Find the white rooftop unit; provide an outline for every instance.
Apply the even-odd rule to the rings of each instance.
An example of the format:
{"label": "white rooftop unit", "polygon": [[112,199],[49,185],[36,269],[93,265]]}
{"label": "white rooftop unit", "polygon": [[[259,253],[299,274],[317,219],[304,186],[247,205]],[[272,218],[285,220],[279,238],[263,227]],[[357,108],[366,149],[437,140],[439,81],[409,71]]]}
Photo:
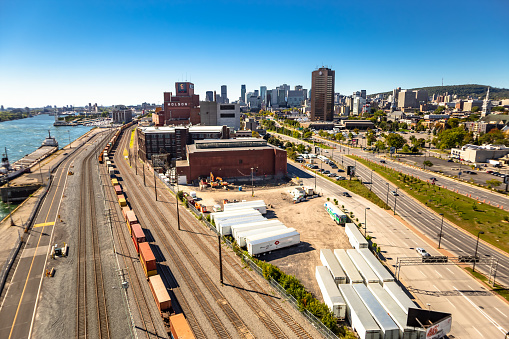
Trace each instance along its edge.
{"label": "white rooftop unit", "polygon": [[289,229],[251,236],[246,238],[247,250],[250,255],[256,255],[270,251],[294,245],[300,243],[300,234],[293,228],[287,228]]}
{"label": "white rooftop unit", "polygon": [[355,284],[358,283],[363,283],[364,281],[353,262],[344,249],[334,249],[334,253],[338,261],[347,277],[347,283]]}
{"label": "white rooftop unit", "polygon": [[371,283],[379,283],[379,279],[378,277],[364,259],[356,249],[352,249],[345,250],[349,256],[363,278],[366,284]]}
{"label": "white rooftop unit", "polygon": [[361,233],[357,227],[354,223],[346,223],[345,226],[345,232],[349,239],[349,241],[353,248],[357,249],[358,248],[367,248],[368,246],[368,242]]}
{"label": "white rooftop unit", "polygon": [[419,334],[423,332],[408,326],[406,326],[407,319],[407,315],[395,301],[380,284],[369,284],[367,287],[378,301],[383,307],[391,317],[393,321],[397,324],[400,329],[400,338],[405,339],[419,339]]}
{"label": "white rooftop unit", "polygon": [[224,204],[224,210],[225,212],[239,209],[248,208],[252,208],[258,210],[260,213],[265,214],[266,212],[266,205],[264,201],[262,200],[255,200],[253,201],[249,201],[232,203],[228,203]]}
{"label": "white rooftop unit", "polygon": [[217,220],[224,219],[229,217],[241,215],[255,214],[257,215],[261,213],[251,208],[247,208],[243,210],[239,210],[228,212],[219,212],[211,213],[210,215],[212,220],[216,221]]}
{"label": "white rooftop unit", "polygon": [[328,269],[334,280],[335,284],[342,284],[346,283],[346,275],[334,254],[331,249],[320,249],[320,259],[322,264]]}
{"label": "white rooftop unit", "polygon": [[395,282],[387,282],[382,286],[402,309],[408,315],[408,308],[419,308],[408,296],[399,285]]}
{"label": "white rooftop unit", "polygon": [[347,306],[347,310],[346,314],[351,326],[357,333],[361,339],[377,339],[381,338],[380,333],[380,329],[379,327],[371,315],[369,311],[353,288],[356,285],[342,284],[337,286]]}
{"label": "white rooftop unit", "polygon": [[282,224],[281,225],[277,225],[248,230],[240,232],[236,232],[236,235],[235,239],[237,243],[240,247],[245,247],[246,245],[246,237],[269,232],[287,229],[287,227]]}
{"label": "white rooftop unit", "polygon": [[221,235],[230,235],[231,233],[232,227],[250,223],[255,222],[263,221],[265,218],[261,215],[251,215],[249,216],[240,216],[233,218],[229,218],[224,220],[216,221],[216,229],[220,231]]}
{"label": "white rooftop unit", "polygon": [[393,275],[387,270],[385,266],[381,264],[371,251],[367,248],[359,248],[358,251],[377,276],[382,284],[386,282],[394,281]]}
{"label": "white rooftop unit", "polygon": [[325,303],[337,318],[344,319],[346,314],[346,305],[338,289],[336,284],[327,267],[323,266],[316,266],[316,271],[315,275],[323,297]]}
{"label": "white rooftop unit", "polygon": [[275,219],[270,220],[265,218],[262,219],[264,220],[259,220],[249,223],[237,226],[232,228],[232,235],[235,239],[238,232],[241,232],[254,229],[259,228],[276,225],[283,225],[279,220]]}
{"label": "white rooftop unit", "polygon": [[366,307],[370,312],[372,316],[377,323],[380,328],[381,332],[381,337],[384,339],[399,339],[400,329],[392,319],[367,287],[363,284],[357,284],[352,286],[354,290],[355,290]]}

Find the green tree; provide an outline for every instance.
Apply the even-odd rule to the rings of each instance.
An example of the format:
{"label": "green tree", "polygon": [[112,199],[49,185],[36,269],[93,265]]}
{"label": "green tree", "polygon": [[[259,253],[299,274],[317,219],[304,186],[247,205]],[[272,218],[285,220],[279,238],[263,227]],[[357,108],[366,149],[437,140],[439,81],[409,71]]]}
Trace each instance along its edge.
{"label": "green tree", "polygon": [[432,167],[433,165],[433,163],[429,160],[427,160],[423,162],[423,165],[426,167]]}
{"label": "green tree", "polygon": [[308,131],[303,134],[303,139],[310,139],[312,136],[312,132],[310,131]]}
{"label": "green tree", "polygon": [[384,141],[380,140],[377,140],[375,143],[375,147],[380,150],[384,151],[387,147]]}
{"label": "green tree", "polygon": [[391,147],[395,147],[396,151],[397,150],[401,148],[406,144],[406,140],[404,139],[402,135],[395,133],[389,133],[385,138],[385,140],[388,146]]}
{"label": "green tree", "polygon": [[462,127],[455,128],[441,131],[436,138],[433,139],[433,143],[440,149],[449,149],[463,144],[463,140],[467,133]]}
{"label": "green tree", "polygon": [[488,133],[486,133],[479,137],[479,142],[482,144],[506,144],[509,140],[507,139],[502,131],[496,128],[492,128]]}
{"label": "green tree", "polygon": [[495,179],[490,179],[492,180],[487,180],[486,183],[488,185],[488,189],[489,188],[497,187],[501,185],[501,182]]}
{"label": "green tree", "polygon": [[477,106],[473,106],[471,109],[471,112],[474,113],[479,111],[481,109]]}
{"label": "green tree", "polygon": [[449,120],[448,118],[447,124],[448,126],[449,124],[450,128],[455,128],[459,126],[459,119],[457,118],[450,118]]}
{"label": "green tree", "polygon": [[434,114],[441,114],[446,109],[445,106],[439,106],[436,110],[435,108]]}
{"label": "green tree", "polygon": [[254,131],[252,131],[252,137],[259,138],[260,136],[258,132]]}

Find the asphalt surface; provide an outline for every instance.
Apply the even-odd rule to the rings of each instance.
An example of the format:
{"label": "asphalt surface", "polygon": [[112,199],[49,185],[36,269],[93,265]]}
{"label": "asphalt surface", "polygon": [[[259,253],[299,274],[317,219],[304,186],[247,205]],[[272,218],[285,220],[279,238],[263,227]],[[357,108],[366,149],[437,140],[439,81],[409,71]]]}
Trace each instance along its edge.
{"label": "asphalt surface", "polygon": [[[453,317],[452,329],[449,338],[495,338],[502,337],[509,328],[509,305],[489,291],[482,285],[473,279],[462,269],[455,265],[421,265],[417,266],[405,266],[401,269],[399,278],[409,290],[423,308],[441,312],[451,313]],[[318,189],[327,197],[339,199],[339,205],[344,205],[348,211],[352,211],[359,220],[366,223],[367,232],[382,249],[382,253],[394,273],[398,257],[419,257],[414,248],[419,247],[424,248],[433,255],[441,255],[445,254],[437,251],[432,241],[419,236],[396,218],[391,211],[386,211],[356,194],[350,192],[352,197],[345,197],[341,194],[345,189],[319,176],[316,181]],[[313,186],[315,181],[313,175],[308,171],[290,164],[289,173],[303,179],[305,186]],[[326,164],[322,168],[331,169]],[[371,209],[366,211],[366,206]]]}
{"label": "asphalt surface", "polygon": [[58,225],[58,218],[59,210],[66,184],[68,170],[76,156],[84,149],[81,148],[67,158],[58,168],[53,175],[53,182],[36,216],[25,247],[21,253],[20,259],[16,267],[15,272],[8,288],[7,293],[0,308],[0,339],[7,338],[30,338],[42,280],[45,275],[46,262],[51,248],[51,243],[54,227]]}

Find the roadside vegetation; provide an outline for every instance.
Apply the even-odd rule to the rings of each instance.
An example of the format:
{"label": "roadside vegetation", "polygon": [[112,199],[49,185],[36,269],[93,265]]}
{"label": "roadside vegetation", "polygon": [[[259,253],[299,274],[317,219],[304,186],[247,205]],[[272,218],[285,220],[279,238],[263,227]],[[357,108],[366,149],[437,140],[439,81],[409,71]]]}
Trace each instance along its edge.
{"label": "roadside vegetation", "polygon": [[28,117],[28,113],[19,112],[5,111],[0,111],[0,122],[13,120],[22,119]]}
{"label": "roadside vegetation", "polygon": [[482,274],[478,272],[474,272],[471,267],[466,267],[465,269],[471,274],[475,277],[483,282],[487,285],[496,293],[508,301],[509,301],[509,289],[506,288],[501,285],[495,283],[494,287],[488,283],[488,278]]}
{"label": "roadside vegetation", "polygon": [[135,135],[135,130],[137,129],[132,129],[131,134],[130,142],[130,146],[128,147],[133,148]]}
{"label": "roadside vegetation", "polygon": [[359,195],[375,204],[380,207],[388,211],[390,208],[389,206],[366,186],[360,181],[356,178],[352,178],[352,180],[348,180],[348,178],[345,180],[335,180],[334,178],[330,178],[320,174],[323,177],[350,191],[358,195]]}
{"label": "roadside vegetation", "polygon": [[509,212],[500,208],[495,207],[461,194],[451,191],[447,189],[419,179],[412,176],[403,174],[374,162],[367,161],[359,157],[350,155],[349,157],[356,160],[369,168],[374,170],[380,175],[420,202],[433,210],[437,213],[444,213],[444,218],[476,236],[480,230],[485,232],[482,239],[504,251],[509,253]]}

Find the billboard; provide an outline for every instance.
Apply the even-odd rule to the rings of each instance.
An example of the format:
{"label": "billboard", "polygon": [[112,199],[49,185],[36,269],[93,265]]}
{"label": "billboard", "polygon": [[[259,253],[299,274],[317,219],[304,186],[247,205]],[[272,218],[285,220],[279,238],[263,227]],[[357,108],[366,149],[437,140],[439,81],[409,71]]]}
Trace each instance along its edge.
{"label": "billboard", "polygon": [[440,312],[422,309],[410,308],[408,310],[407,323],[406,325],[410,327],[425,328],[426,332],[426,339],[437,339],[445,337],[449,333],[451,329],[452,321],[452,315],[449,313]]}
{"label": "billboard", "polygon": [[180,93],[187,93],[187,88],[186,83],[177,83],[177,92]]}
{"label": "billboard", "polygon": [[449,316],[445,318],[426,329],[426,339],[437,339],[445,337],[450,331],[451,330],[452,318],[453,317]]}

